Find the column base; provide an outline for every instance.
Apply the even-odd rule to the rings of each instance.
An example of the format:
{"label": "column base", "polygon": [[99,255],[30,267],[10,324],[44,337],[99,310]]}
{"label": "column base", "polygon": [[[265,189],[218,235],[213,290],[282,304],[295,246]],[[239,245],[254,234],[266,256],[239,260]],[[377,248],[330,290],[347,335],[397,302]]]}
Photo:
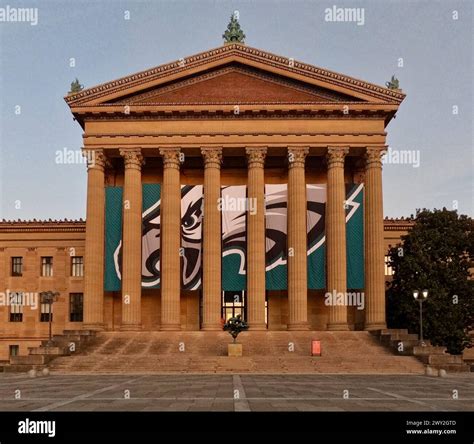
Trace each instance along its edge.
{"label": "column base", "polygon": [[142,325],[140,324],[121,324],[120,329],[120,331],[142,331]]}
{"label": "column base", "polygon": [[200,330],[203,331],[221,331],[223,330],[223,326],[219,323],[220,324],[203,324]]}
{"label": "column base", "polygon": [[350,331],[349,325],[346,323],[334,323],[332,324],[328,324],[327,327],[327,331]]}
{"label": "column base", "polygon": [[307,322],[300,322],[298,323],[294,323],[288,324],[287,329],[289,331],[308,331],[310,330],[309,325]]}
{"label": "column base", "polygon": [[252,323],[254,324],[249,324],[249,330],[252,331],[263,331],[267,330],[267,325],[264,323]]}
{"label": "column base", "polygon": [[101,323],[83,323],[81,329],[84,330],[103,331],[105,330],[105,324]]}
{"label": "column base", "polygon": [[164,324],[166,325],[161,325],[160,330],[163,331],[180,331],[181,329],[181,325],[179,324]]}
{"label": "column base", "polygon": [[371,324],[366,324],[364,328],[365,331],[379,330],[386,329],[387,327],[385,323],[369,323]]}

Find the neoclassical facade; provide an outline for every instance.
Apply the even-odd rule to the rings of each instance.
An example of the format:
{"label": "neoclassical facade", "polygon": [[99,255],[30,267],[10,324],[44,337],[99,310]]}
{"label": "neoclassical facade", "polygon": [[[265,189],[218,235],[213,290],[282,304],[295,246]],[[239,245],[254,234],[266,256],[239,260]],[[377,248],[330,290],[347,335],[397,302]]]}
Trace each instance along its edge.
{"label": "neoclassical facade", "polygon": [[[223,315],[222,268],[222,218],[218,203],[223,186],[241,185],[246,187],[246,198],[256,203],[256,212],[246,215],[245,288],[246,317],[251,329],[284,328],[291,330],[322,328],[322,314],[326,317],[325,328],[332,330],[349,330],[356,324],[366,329],[385,328],[384,277],[384,242],[381,157],[386,145],[386,127],[395,114],[404,96],[399,90],[388,89],[236,43],[209,51],[69,95],[66,100],[75,118],[84,130],[84,150],[89,161],[88,176],[84,298],[84,328],[101,330],[107,327],[104,302],[107,297],[104,281],[106,232],[106,190],[108,186],[121,186],[123,206],[120,257],[121,289],[112,296],[116,304],[120,300],[120,330],[139,330],[153,326],[162,330],[176,330],[193,327],[205,330],[220,330]],[[346,188],[347,183],[364,184],[364,281],[365,307],[363,319],[344,305],[323,306],[319,300],[324,290],[308,290],[307,237],[307,184],[325,184],[325,291],[345,294],[348,290],[346,248]],[[287,188],[287,274],[287,287],[272,295],[266,287],[266,229],[265,186],[274,183],[285,183]],[[197,289],[186,291],[181,283],[182,267],[182,186],[202,185],[203,195],[201,283]],[[145,183],[160,184],[160,286],[152,290],[143,287],[143,187]]]}
{"label": "neoclassical facade", "polygon": [[[395,244],[411,223],[386,224],[384,236],[381,157],[386,147],[386,130],[405,94],[234,42],[224,46],[68,95],[65,99],[83,132],[83,151],[88,164],[86,224],[82,222],[42,223],[0,223],[0,280],[2,291],[33,292],[56,290],[61,294],[54,308],[53,331],[78,328],[101,330],[221,330],[223,319],[242,313],[252,330],[371,330],[385,327],[385,257],[388,244]],[[46,315],[25,307],[20,314],[1,306],[0,343],[32,345],[47,334]],[[363,295],[364,307],[328,302],[326,295],[351,293]]]}
{"label": "neoclassical facade", "polygon": [[[82,328],[84,316],[84,262],[86,231],[86,221],[51,220],[45,221],[30,220],[32,221],[0,221],[0,289],[2,293],[11,292],[37,293],[53,289],[59,292],[59,299],[53,306],[53,316],[52,320],[53,334],[61,334],[65,330],[76,330]],[[28,355],[28,347],[37,347],[48,335],[48,320],[45,316],[46,307],[26,305],[21,309],[10,306],[0,305],[0,361],[8,360],[9,354],[16,349],[20,355]],[[413,220],[398,219],[394,220],[384,219],[384,251],[400,243],[401,236],[406,235],[413,225]],[[106,330],[117,330],[121,328],[120,294],[104,292],[104,322]],[[320,304],[315,306],[314,301],[319,301],[324,297],[320,293],[309,290],[308,317],[311,327],[325,330],[328,317],[327,307]],[[159,296],[149,297],[149,292],[142,293],[143,316],[142,321],[143,329],[159,329],[159,306],[155,301],[159,301]],[[268,309],[277,311],[268,317],[268,329],[285,328],[278,316],[278,311],[284,311],[285,307],[277,302],[279,297],[274,291]],[[186,321],[198,318],[199,314],[196,305],[194,310],[188,310],[187,298],[181,301],[181,319],[183,328],[198,329],[200,325]],[[52,273],[43,273],[43,258],[52,258]],[[385,281],[391,280],[391,268],[385,266]],[[22,270],[16,270],[11,266],[21,258]],[[363,328],[363,316],[354,327]],[[349,310],[348,317],[352,323],[354,318]],[[313,317],[312,310],[318,313],[320,317]],[[222,303],[216,303],[220,308]],[[156,319],[153,323],[153,313]]]}

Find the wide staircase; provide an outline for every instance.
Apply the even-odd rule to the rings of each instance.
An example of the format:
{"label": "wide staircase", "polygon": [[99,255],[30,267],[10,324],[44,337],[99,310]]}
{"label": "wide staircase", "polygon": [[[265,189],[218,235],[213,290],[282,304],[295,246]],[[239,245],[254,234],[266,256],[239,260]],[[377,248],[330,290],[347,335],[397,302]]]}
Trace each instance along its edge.
{"label": "wide staircase", "polygon": [[[377,338],[367,332],[291,332],[283,331],[245,332],[240,335],[237,341],[243,345],[243,357],[227,357],[227,344],[232,340],[227,332],[197,332],[99,332],[80,353],[57,357],[48,364],[52,374],[128,374],[185,373],[301,373],[399,374],[422,374],[425,366],[413,356],[398,356],[382,345]],[[321,341],[321,356],[311,356],[311,343],[312,339]]]}
{"label": "wide staircase", "polygon": [[458,355],[452,355],[447,352],[447,348],[442,346],[433,346],[429,340],[425,340],[421,345],[417,334],[410,334],[407,329],[384,329],[370,332],[384,345],[393,351],[394,354],[409,356],[414,356],[428,367],[437,371],[442,370],[452,373],[470,372],[472,366],[468,356]]}

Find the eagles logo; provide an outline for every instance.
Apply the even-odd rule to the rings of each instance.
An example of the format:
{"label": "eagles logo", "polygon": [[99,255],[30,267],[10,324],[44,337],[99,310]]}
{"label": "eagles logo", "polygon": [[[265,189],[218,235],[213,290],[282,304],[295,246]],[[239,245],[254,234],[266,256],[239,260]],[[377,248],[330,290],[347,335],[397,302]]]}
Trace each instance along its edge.
{"label": "eagles logo", "polygon": [[[223,289],[235,291],[245,289],[247,233],[247,211],[246,186],[223,186],[222,191],[222,201],[226,202],[226,206],[222,208],[222,223]],[[193,290],[201,288],[203,202],[203,185],[182,185],[181,190],[181,287],[186,290]],[[286,289],[287,242],[287,184],[272,184],[265,186],[266,260],[266,267],[269,289]],[[160,246],[161,226],[160,199],[157,192],[156,202],[143,212],[142,233],[142,288],[155,288],[160,286]],[[325,221],[326,185],[307,185],[307,255],[310,256],[325,243],[324,231]],[[120,242],[113,253],[115,272],[121,280],[122,254],[122,242]],[[351,192],[347,200],[348,209],[347,220],[359,206],[353,199],[353,195],[358,193]]]}
{"label": "eagles logo", "polygon": [[[286,265],[287,261],[287,184],[279,185],[266,185],[265,207],[266,211],[266,270],[267,272],[281,265]],[[311,185],[307,185],[307,234],[308,256],[316,249],[324,243],[325,209],[326,191],[325,186]]]}
{"label": "eagles logo", "polygon": [[307,242],[308,248],[307,255],[309,256],[317,249],[325,243],[325,217],[326,195],[326,185],[307,185]]}
{"label": "eagles logo", "polygon": [[241,291],[246,289],[246,222],[247,212],[246,185],[239,185],[237,186],[225,186],[221,187],[221,197],[219,205],[222,215],[222,291]]}
{"label": "eagles logo", "polygon": [[[181,285],[184,290],[193,290],[199,288],[201,283],[201,253],[203,202],[203,194],[202,185],[192,186],[187,185],[181,187],[181,241],[182,250],[181,258],[182,270]],[[160,253],[161,215],[160,211],[161,201],[160,199],[143,213],[142,232],[142,288],[156,288],[160,283]],[[120,242],[114,253],[115,268],[118,276],[121,280],[122,248],[122,242]]]}
{"label": "eagles logo", "polygon": [[201,282],[202,221],[203,211],[203,185],[197,185],[195,186],[182,186],[181,193],[181,229],[182,237],[181,244],[183,253],[181,257],[182,271],[182,288],[186,290],[194,290],[200,288]]}

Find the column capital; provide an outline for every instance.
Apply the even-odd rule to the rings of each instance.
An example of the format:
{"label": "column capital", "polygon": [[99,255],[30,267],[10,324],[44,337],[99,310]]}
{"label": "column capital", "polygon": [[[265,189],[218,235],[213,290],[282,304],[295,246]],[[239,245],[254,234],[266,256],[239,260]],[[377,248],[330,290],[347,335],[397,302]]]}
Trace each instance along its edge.
{"label": "column capital", "polygon": [[328,147],[326,156],[328,168],[339,167],[344,168],[344,161],[345,157],[349,152],[349,147]]}
{"label": "column capital", "polygon": [[305,165],[305,159],[309,152],[309,147],[288,147],[288,156],[289,168],[294,168],[298,167],[303,169]]}
{"label": "column capital", "polygon": [[181,159],[181,152],[180,148],[160,148],[159,152],[163,159],[163,164],[164,168],[180,169]]}
{"label": "column capital", "polygon": [[259,168],[263,168],[266,156],[267,151],[267,147],[247,147],[246,150],[247,159],[249,168],[253,168],[255,167]]}
{"label": "column capital", "polygon": [[124,159],[125,169],[134,169],[141,170],[141,167],[145,162],[140,149],[134,148],[136,149],[120,149],[120,154]]}
{"label": "column capital", "polygon": [[82,156],[86,159],[87,165],[87,170],[94,169],[104,172],[105,168],[111,166],[110,162],[103,149],[88,149],[82,148]]}
{"label": "column capital", "polygon": [[377,146],[375,147],[367,147],[365,155],[365,165],[366,169],[374,167],[377,168],[382,168],[382,157],[386,152],[385,146]]}
{"label": "column capital", "polygon": [[201,147],[201,153],[204,159],[204,164],[205,168],[220,168],[222,161],[222,147]]}

